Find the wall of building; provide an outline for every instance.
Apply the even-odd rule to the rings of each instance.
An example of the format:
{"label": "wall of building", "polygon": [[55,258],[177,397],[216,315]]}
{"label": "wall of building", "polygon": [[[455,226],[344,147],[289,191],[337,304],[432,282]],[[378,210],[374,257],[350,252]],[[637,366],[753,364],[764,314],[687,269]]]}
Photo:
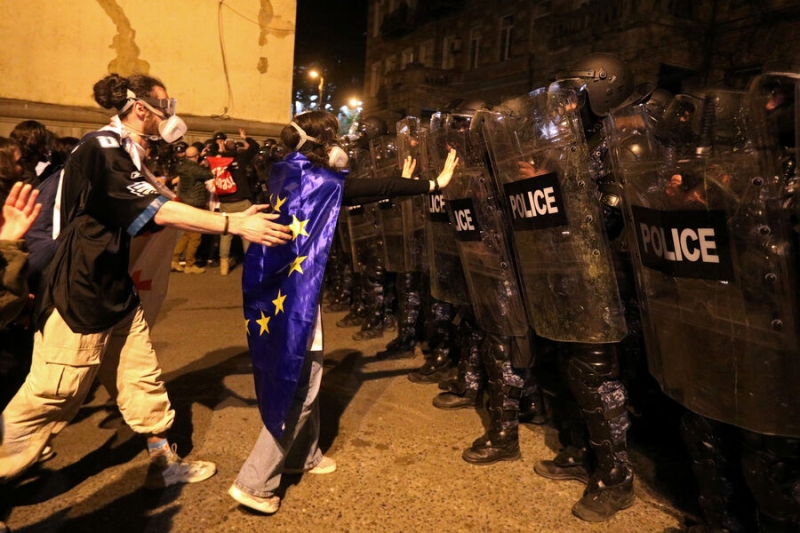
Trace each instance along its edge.
{"label": "wall of building", "polygon": [[[370,0],[365,75],[365,113],[379,115],[391,122],[405,113],[424,115],[457,99],[482,100],[492,104],[545,85],[578,60],[594,52],[614,53],[627,62],[640,82],[651,81],[673,91],[690,91],[701,86],[743,87],[756,73],[774,68],[800,70],[800,0],[574,0]],[[422,44],[433,42],[433,52],[425,55],[426,64],[402,64],[411,52],[419,58]],[[510,46],[504,42],[504,26],[510,26]]]}
{"label": "wall of building", "polygon": [[178,113],[186,119],[191,131],[199,136],[217,129],[236,132],[241,125],[264,134],[275,131],[290,120],[296,0],[172,0],[165,2],[126,0],[74,0],[67,2],[48,0],[0,0],[0,27],[4,48],[0,64],[0,135],[5,135],[22,118],[33,118],[68,133],[92,129],[98,120],[105,124],[110,113],[99,110],[92,97],[92,85],[111,71],[126,75],[138,72],[156,76],[164,82],[170,95],[178,100]]}

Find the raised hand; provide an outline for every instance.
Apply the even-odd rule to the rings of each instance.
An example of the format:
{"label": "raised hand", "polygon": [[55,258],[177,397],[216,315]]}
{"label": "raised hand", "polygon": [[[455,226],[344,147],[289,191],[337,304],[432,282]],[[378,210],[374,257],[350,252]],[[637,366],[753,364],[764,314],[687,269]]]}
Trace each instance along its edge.
{"label": "raised hand", "polygon": [[436,179],[440,189],[441,188],[445,188],[449,183],[452,177],[454,171],[459,162],[456,151],[450,148],[443,170]]}
{"label": "raised hand", "polygon": [[17,181],[13,186],[4,204],[0,224],[0,240],[18,240],[23,237],[39,214],[41,210],[41,204],[35,204],[39,191],[32,188],[31,184],[25,184]]}
{"label": "raised hand", "polygon": [[414,159],[409,155],[404,162],[402,173],[402,177],[408,179],[412,178],[414,171],[416,167],[416,159]]}

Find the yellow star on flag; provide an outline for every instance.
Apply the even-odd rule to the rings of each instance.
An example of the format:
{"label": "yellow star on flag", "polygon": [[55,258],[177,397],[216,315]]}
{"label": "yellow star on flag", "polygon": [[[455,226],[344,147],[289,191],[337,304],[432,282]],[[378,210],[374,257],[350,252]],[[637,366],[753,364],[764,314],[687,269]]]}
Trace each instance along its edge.
{"label": "yellow star on flag", "polygon": [[301,267],[302,262],[308,257],[306,256],[297,256],[291,266],[287,277],[291,275],[294,271],[298,271],[301,275],[304,273]]}
{"label": "yellow star on flag", "polygon": [[274,201],[273,210],[275,212],[280,213],[280,207],[285,203],[288,198],[288,196],[285,198],[281,199],[279,195],[276,195],[276,200]]}
{"label": "yellow star on flag", "polygon": [[292,223],[288,226],[293,234],[292,240],[294,241],[299,235],[309,236],[305,228],[305,227],[309,220],[300,221],[295,215],[292,215]]}
{"label": "yellow star on flag", "polygon": [[279,288],[277,298],[274,300],[271,302],[276,306],[275,315],[276,317],[279,312],[285,312],[283,307],[284,301],[287,296],[285,295],[281,295],[281,292]]}
{"label": "yellow star on flag", "polygon": [[261,315],[261,319],[255,321],[260,325],[260,329],[259,336],[265,332],[269,334],[268,324],[271,318],[264,315],[263,311],[260,311]]}
{"label": "yellow star on flag", "polygon": [[250,319],[245,319],[245,328],[248,336],[249,334],[250,336],[249,325]]}

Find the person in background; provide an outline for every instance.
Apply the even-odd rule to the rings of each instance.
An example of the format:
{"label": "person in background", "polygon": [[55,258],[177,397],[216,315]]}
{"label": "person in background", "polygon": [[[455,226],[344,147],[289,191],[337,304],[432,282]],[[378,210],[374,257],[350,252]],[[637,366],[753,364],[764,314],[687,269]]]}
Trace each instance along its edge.
{"label": "person in background", "polygon": [[[26,266],[27,254],[23,237],[39,213],[41,206],[36,203],[38,192],[18,181],[10,189],[9,193],[3,202],[2,214],[0,214],[0,334],[28,303],[28,297]],[[0,533],[8,532],[5,522],[7,511],[8,499],[5,494],[0,494]],[[3,393],[12,386],[6,382],[5,375],[0,372],[0,389]],[[0,419],[0,443],[3,439],[2,419]]]}
{"label": "person in background", "polygon": [[37,171],[37,166],[42,162],[48,162],[50,157],[50,148],[49,143],[51,136],[47,130],[46,126],[40,122],[33,120],[28,120],[18,123],[10,134],[10,138],[18,143],[21,151],[21,162],[23,169],[23,182],[32,184],[35,188],[39,183],[39,179]]}
{"label": "person in background", "polygon": [[[213,179],[212,172],[198,163],[199,154],[195,146],[189,146],[185,151],[185,156],[179,160],[176,169],[176,174],[179,178],[178,193],[178,199],[185,204],[201,209],[205,209],[208,198],[208,193],[205,186],[206,181]],[[200,232],[184,231],[176,244],[171,265],[173,271],[188,273],[205,273],[205,268],[196,264],[196,253],[200,244],[202,235]],[[185,266],[180,266],[180,258],[185,252]]]}

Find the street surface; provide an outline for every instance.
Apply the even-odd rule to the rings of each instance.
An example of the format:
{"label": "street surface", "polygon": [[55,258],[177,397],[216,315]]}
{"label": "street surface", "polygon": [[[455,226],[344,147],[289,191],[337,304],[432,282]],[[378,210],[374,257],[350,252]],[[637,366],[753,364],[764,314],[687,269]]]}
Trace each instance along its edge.
{"label": "street surface", "polygon": [[631,455],[637,469],[637,503],[605,524],[587,524],[573,517],[570,510],[584,488],[577,481],[555,482],[533,474],[535,461],[552,457],[559,443],[552,427],[526,424],[520,428],[521,460],[474,467],[461,460],[461,450],[482,434],[487,418],[485,410],[440,411],[430,405],[438,387],[408,382],[406,374],[423,363],[419,351],[415,358],[380,362],[373,357],[395,334],[369,342],[352,341],[353,329],[336,328],[335,323],[345,313],[325,314],[325,373],[322,389],[322,449],[339,463],[337,472],[327,475],[285,476],[281,511],[270,517],[246,511],[226,494],[260,430],[241,305],[241,266],[222,278],[214,268],[201,275],[172,273],[168,295],[152,335],[178,419],[171,435],[180,455],[216,461],[219,473],[205,482],[149,492],[142,487],[148,463],[144,440],[130,431],[102,388],[54,442],[57,456],[33,471],[13,492],[14,508],[7,523],[14,533],[67,532],[173,532],[390,533],[565,532],[660,533],[680,528],[691,509],[691,476],[676,485],[670,476],[689,474],[688,464],[676,470],[672,463],[662,461],[663,450],[642,452],[649,447],[633,445]]}

